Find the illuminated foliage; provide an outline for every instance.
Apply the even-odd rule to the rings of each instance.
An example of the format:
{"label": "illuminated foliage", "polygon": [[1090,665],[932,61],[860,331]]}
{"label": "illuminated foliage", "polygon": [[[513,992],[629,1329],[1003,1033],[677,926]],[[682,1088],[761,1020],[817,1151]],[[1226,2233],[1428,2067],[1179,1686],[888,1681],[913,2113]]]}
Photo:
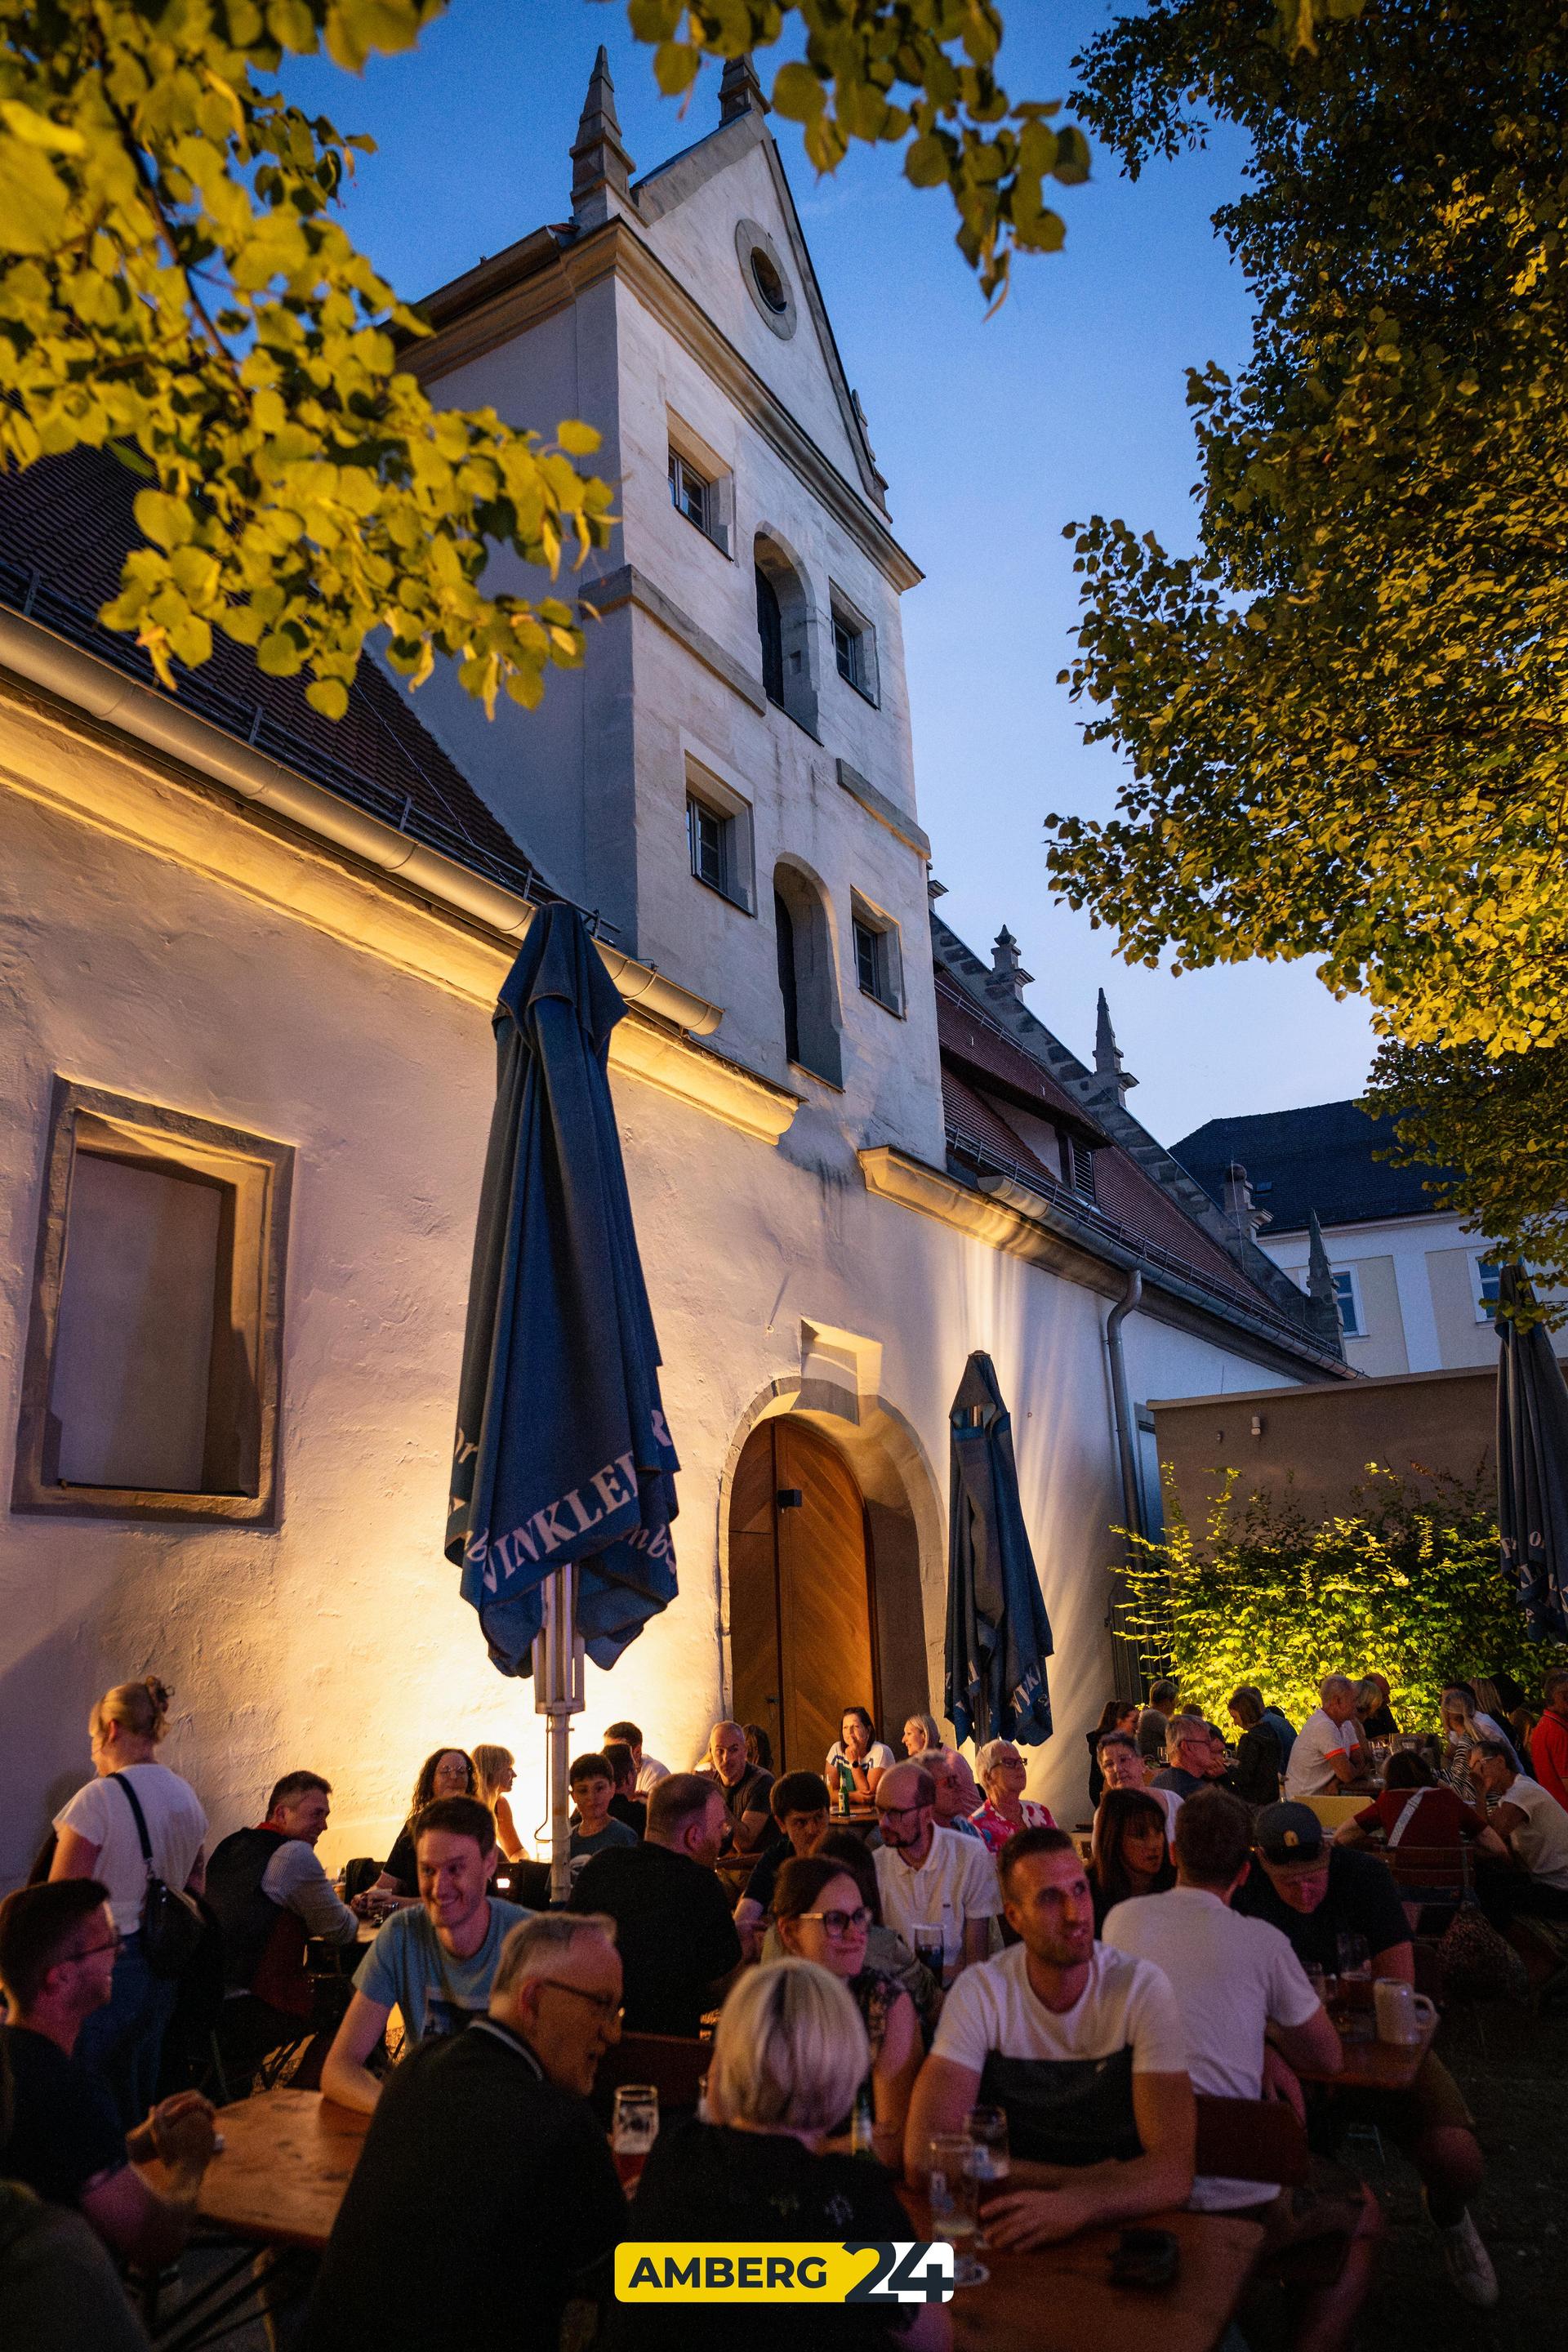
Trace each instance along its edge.
{"label": "illuminated foliage", "polygon": [[1384,1674],[1393,1686],[1393,1712],[1405,1728],[1436,1729],[1440,1692],[1448,1681],[1510,1672],[1534,1696],[1546,1671],[1568,1661],[1568,1650],[1530,1643],[1511,1578],[1501,1569],[1495,1505],[1486,1485],[1443,1479],[1426,1496],[1371,1465],[1361,1513],[1317,1521],[1278,1495],[1237,1497],[1234,1470],[1206,1527],[1195,1537],[1178,1515],[1161,1543],[1131,1538],[1132,1566],[1112,1571],[1131,1585],[1134,1598],[1119,1613],[1119,1636],[1132,1643],[1146,1672],[1175,1674],[1183,1694],[1223,1727],[1227,1699],[1239,1683],[1254,1683],[1298,1725],[1318,1704],[1317,1685],[1329,1673]]}
{"label": "illuminated foliage", "polygon": [[1097,518],[1075,533],[1085,604],[1070,688],[1095,708],[1086,732],[1127,752],[1132,771],[1110,821],[1051,818],[1050,873],[1068,900],[1115,929],[1131,961],[1184,965],[1313,956],[1332,990],[1365,992],[1383,1029],[1415,1048],[1529,1058],[1568,1043],[1568,172],[1561,131],[1568,98],[1568,16],[1557,0],[1382,0],[1300,54],[1258,37],[1273,18],[1268,0],[1152,0],[1096,41],[1083,65],[1085,118],[1130,167],[1201,139],[1205,120],[1229,117],[1250,134],[1253,160],[1242,196],[1218,218],[1257,299],[1255,347],[1237,381],[1210,366],[1189,378],[1200,451],[1201,551],[1182,561],[1123,523]]}

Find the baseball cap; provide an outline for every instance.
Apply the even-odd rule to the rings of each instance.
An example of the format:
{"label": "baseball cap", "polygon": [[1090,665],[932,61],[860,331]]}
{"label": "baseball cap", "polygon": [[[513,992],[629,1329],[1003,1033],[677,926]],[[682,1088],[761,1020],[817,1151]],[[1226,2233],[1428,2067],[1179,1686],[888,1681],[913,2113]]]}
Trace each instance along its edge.
{"label": "baseball cap", "polygon": [[1293,1801],[1279,1801],[1260,1810],[1255,1823],[1255,1846],[1265,1860],[1282,1866],[1316,1861],[1321,1853],[1324,1834],[1321,1822],[1309,1807]]}

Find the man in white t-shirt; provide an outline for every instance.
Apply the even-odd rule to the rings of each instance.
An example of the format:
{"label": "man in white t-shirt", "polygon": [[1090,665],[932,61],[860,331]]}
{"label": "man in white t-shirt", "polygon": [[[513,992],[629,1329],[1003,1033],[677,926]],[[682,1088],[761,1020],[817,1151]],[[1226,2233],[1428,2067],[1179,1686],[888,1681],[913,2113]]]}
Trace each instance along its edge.
{"label": "man in white t-shirt", "polygon": [[1486,1805],[1489,1822],[1504,1841],[1520,1876],[1499,1871],[1508,1909],[1568,1921],[1568,1815],[1546,1789],[1515,1770],[1512,1753],[1501,1740],[1482,1739],[1470,1753],[1470,1778]]}
{"label": "man in white t-shirt", "polygon": [[1107,1733],[1098,1744],[1097,1754],[1106,1788],[1143,1791],[1154,1797],[1166,1813],[1167,1839],[1173,1836],[1176,1818],[1185,1800],[1176,1789],[1150,1785],[1149,1766],[1132,1737],[1124,1732]]}
{"label": "man in white t-shirt", "polygon": [[905,2137],[905,2169],[914,2179],[925,2176],[931,2136],[962,2131],[976,2100],[1002,2106],[1008,2116],[1014,2189],[987,2206],[986,2234],[998,2248],[1059,2242],[1093,2225],[1134,2219],[1186,2200],[1193,2186],[1194,2109],[1183,2028],[1170,1987],[1158,1968],[1094,1943],[1092,1892],[1072,1839],[1055,1828],[1019,1832],[1004,1848],[1000,1864],[1007,1920],[1021,1942],[961,1976],[945,2001],[931,2052],[916,2083]]}
{"label": "man in white t-shirt", "polygon": [[[1342,2064],[1342,2044],[1286,1936],[1265,1921],[1237,1916],[1228,1905],[1249,1871],[1253,1821],[1247,1806],[1227,1791],[1211,1789],[1187,1801],[1175,1832],[1176,1887],[1164,1894],[1133,1898],[1113,1907],[1103,1926],[1104,1945],[1159,1965],[1170,1983],[1181,2015],[1194,2091],[1220,2098],[1257,2100],[1263,2095],[1268,2044],[1289,2063],[1337,2074]],[[1292,2192],[1251,2180],[1199,2175],[1189,2203],[1197,2210],[1249,2212],[1266,2223],[1266,2252],[1321,2243],[1328,2275],[1301,2297],[1296,2344],[1317,2352],[1334,2352],[1346,2342],[1371,2282],[1381,2221],[1375,2199],[1324,2165],[1310,2185]],[[1301,2113],[1300,2089],[1285,2075],[1292,2104]],[[1306,2283],[1293,2271],[1298,2294]]]}
{"label": "man in white t-shirt", "polygon": [[1284,1796],[1291,1800],[1333,1793],[1342,1787],[1352,1787],[1362,1778],[1364,1761],[1363,1745],[1360,1727],[1354,1717],[1353,1685],[1344,1675],[1330,1675],[1320,1685],[1320,1707],[1307,1718],[1294,1742],[1284,1776]]}
{"label": "man in white t-shirt", "polygon": [[643,1751],[641,1729],[628,1719],[608,1726],[605,1734],[605,1744],[618,1742],[630,1747],[636,1773],[635,1794],[646,1799],[659,1780],[669,1777],[670,1768]]}
{"label": "man in white t-shirt", "polygon": [[990,1948],[991,1922],[1002,1914],[1003,1899],[994,1863],[983,1843],[939,1827],[934,1820],[935,1786],[930,1772],[915,1760],[896,1764],[879,1779],[875,1799],[882,1843],[874,1855],[884,1922],[915,1949],[915,1928],[935,1927],[942,1932],[944,1975],[984,1959]]}

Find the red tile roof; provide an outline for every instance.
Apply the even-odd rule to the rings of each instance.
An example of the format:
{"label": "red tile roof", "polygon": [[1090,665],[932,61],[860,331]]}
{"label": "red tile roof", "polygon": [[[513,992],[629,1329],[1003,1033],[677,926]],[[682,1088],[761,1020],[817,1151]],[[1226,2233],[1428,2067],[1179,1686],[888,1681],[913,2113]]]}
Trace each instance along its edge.
{"label": "red tile roof", "polygon": [[1036,1058],[990,1022],[965,990],[939,964],[935,971],[939,1036],[944,1053],[981,1076],[1013,1090],[1043,1118],[1061,1122],[1072,1131],[1100,1144],[1107,1139],[1092,1115],[1052,1077]]}
{"label": "red tile roof", "polygon": [[[303,698],[307,677],[276,678],[259,672],[249,651],[216,634],[213,656],[197,672],[180,671],[179,704],[446,855],[511,887],[542,898],[553,896],[522,851],[420,721],[407,699],[371,656],[362,660],[347,713],[336,723],[316,713]],[[132,509],[141,481],[110,454],[83,449],[0,476],[0,601],[153,687],[152,667],[131,636],[106,629],[96,618],[98,609],[117,593],[123,555],[142,540]]]}

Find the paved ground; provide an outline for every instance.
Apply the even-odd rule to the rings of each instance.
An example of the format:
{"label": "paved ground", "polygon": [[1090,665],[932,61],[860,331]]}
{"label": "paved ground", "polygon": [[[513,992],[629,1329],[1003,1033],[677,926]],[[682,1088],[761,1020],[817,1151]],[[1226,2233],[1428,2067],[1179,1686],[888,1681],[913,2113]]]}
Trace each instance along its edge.
{"label": "paved ground", "polygon": [[[1568,2001],[1537,2021],[1517,2008],[1497,2003],[1449,2007],[1436,2045],[1462,2087],[1479,2125],[1488,2161],[1488,2179],[1475,2213],[1498,2270],[1503,2296],[1492,2314],[1476,2313],[1452,2294],[1434,2235],[1421,2216],[1415,2176],[1391,2146],[1381,2149],[1370,2139],[1350,2142],[1345,2158],[1373,2184],[1390,2223],[1376,2285],[1363,2317],[1359,2341],[1364,2352],[1553,2352],[1568,2339]],[[1267,2310],[1248,2337],[1248,2352],[1284,2352],[1289,2342],[1289,2313],[1277,2306]],[[258,2326],[226,2340],[226,2352],[268,2352],[262,2331]],[[1127,2352],[1127,2347],[1085,2347],[1080,2352]],[[200,2257],[187,2262],[192,2276],[200,2274]]]}
{"label": "paved ground", "polygon": [[[1488,2166],[1487,2183],[1473,2210],[1498,2271],[1502,2297],[1493,2313],[1476,2312],[1452,2294],[1434,2233],[1421,2215],[1417,2179],[1394,2148],[1352,2140],[1344,2157],[1373,2185],[1390,2223],[1375,2287],[1363,2315],[1359,2343],[1371,2352],[1514,2352],[1522,2346],[1542,2352],[1568,2342],[1564,2286],[1568,2284],[1568,2003],[1560,2003],[1539,2021],[1510,2004],[1449,2005],[1436,2046],[1458,2081],[1478,2123]],[[1275,2309],[1249,2338],[1250,2352],[1282,2352],[1290,2338],[1287,2315]]]}

